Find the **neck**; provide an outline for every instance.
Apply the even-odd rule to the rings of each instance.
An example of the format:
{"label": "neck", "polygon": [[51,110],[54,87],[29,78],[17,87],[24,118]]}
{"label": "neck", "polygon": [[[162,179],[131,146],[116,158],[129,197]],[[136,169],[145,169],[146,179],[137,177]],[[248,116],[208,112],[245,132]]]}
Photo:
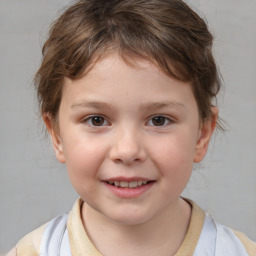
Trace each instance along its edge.
{"label": "neck", "polygon": [[183,241],[187,231],[190,219],[191,212],[191,208],[189,204],[180,198],[177,202],[169,207],[163,212],[147,222],[135,225],[126,225],[115,222],[107,218],[84,203],[82,210],[82,217],[85,229],[90,239],[97,249],[105,256],[114,255],[133,256],[140,255],[155,256],[164,255],[168,256],[173,255],[177,252]]}

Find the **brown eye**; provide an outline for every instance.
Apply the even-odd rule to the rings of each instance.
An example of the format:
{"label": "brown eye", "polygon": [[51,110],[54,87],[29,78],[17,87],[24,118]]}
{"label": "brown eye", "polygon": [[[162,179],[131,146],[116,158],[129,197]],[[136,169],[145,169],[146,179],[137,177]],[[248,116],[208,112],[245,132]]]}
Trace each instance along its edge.
{"label": "brown eye", "polygon": [[162,116],[155,116],[151,118],[148,123],[149,126],[165,126],[173,122],[172,121],[170,118],[169,118]]}
{"label": "brown eye", "polygon": [[92,116],[94,117],[90,117],[90,121],[88,122],[90,122],[92,126],[100,126],[105,125],[105,121],[106,122],[104,118],[100,116]]}
{"label": "brown eye", "polygon": [[165,124],[167,120],[168,119],[162,116],[156,116],[152,118],[152,124],[155,126],[161,126],[165,125]]}

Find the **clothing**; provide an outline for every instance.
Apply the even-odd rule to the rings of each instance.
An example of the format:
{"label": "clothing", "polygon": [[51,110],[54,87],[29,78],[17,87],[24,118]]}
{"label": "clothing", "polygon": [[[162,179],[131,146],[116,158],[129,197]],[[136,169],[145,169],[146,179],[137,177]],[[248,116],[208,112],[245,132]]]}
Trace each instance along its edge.
{"label": "clothing", "polygon": [[[221,256],[256,256],[256,243],[252,242],[242,234],[235,232],[228,228],[215,222],[210,215],[206,214],[193,202],[189,201],[192,207],[192,211],[191,218],[188,230],[184,240],[180,248],[174,256],[204,256],[208,255]],[[55,224],[61,228],[59,233],[63,241],[60,256],[69,256],[71,251],[73,256],[84,256],[88,255],[93,256],[102,256],[102,254],[97,250],[89,239],[83,227],[80,212],[82,201],[78,200],[69,214],[57,218],[53,221],[32,232],[22,239],[17,245],[17,256],[23,255],[30,256],[46,256],[46,254],[40,254],[49,237],[50,232],[46,235],[47,231],[54,227],[52,230],[56,232]],[[57,242],[54,246],[58,246]],[[218,232],[211,232],[215,230]]]}

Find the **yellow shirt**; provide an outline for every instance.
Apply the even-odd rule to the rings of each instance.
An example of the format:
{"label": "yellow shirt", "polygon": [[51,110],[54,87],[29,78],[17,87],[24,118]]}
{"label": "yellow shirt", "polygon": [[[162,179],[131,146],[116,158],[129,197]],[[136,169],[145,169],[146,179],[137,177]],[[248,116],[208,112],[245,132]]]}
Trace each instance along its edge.
{"label": "yellow shirt", "polygon": [[[103,256],[94,246],[88,237],[82,223],[81,214],[81,209],[82,199],[77,200],[68,216],[67,226],[70,244],[71,252],[73,256],[83,256],[87,255],[94,256]],[[192,212],[189,227],[183,242],[180,248],[174,256],[192,256],[194,252],[202,230],[204,224],[205,216],[205,212],[198,207],[193,201],[189,201],[192,207]],[[26,256],[38,256],[40,248],[41,240],[44,230],[47,224],[45,224],[27,235],[22,239],[19,242],[16,246],[16,253],[9,255]],[[256,256],[256,244],[248,239],[243,233],[236,232],[235,233],[242,243],[250,256]]]}

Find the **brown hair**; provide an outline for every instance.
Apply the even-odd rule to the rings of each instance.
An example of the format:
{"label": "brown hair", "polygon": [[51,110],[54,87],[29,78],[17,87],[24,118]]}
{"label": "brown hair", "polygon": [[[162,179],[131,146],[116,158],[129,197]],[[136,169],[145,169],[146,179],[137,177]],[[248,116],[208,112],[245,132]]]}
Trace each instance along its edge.
{"label": "brown hair", "polygon": [[213,36],[209,31],[204,20],[199,16],[181,0],[80,0],[68,8],[54,23],[51,28],[48,39],[45,43],[42,50],[43,56],[42,64],[35,77],[35,84],[37,88],[39,102],[42,114],[49,113],[53,119],[57,119],[62,93],[62,87],[65,77],[72,79],[78,79],[89,71],[97,61],[111,51],[116,51],[126,61],[136,58],[144,58],[158,65],[163,72],[172,77],[181,81],[190,82],[197,102],[200,116],[202,120],[211,117],[212,101],[216,96],[220,88],[220,81],[217,68],[212,53],[212,46]]}

